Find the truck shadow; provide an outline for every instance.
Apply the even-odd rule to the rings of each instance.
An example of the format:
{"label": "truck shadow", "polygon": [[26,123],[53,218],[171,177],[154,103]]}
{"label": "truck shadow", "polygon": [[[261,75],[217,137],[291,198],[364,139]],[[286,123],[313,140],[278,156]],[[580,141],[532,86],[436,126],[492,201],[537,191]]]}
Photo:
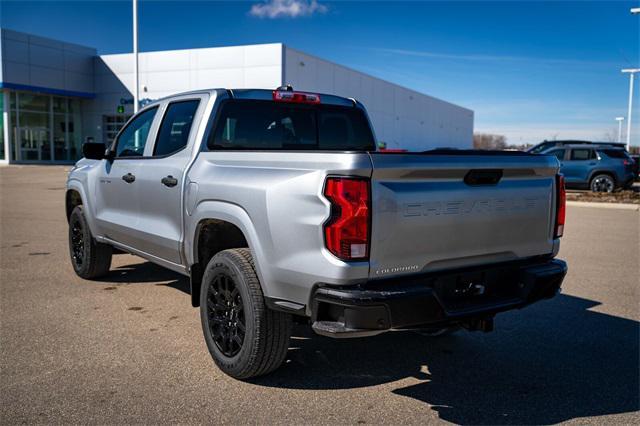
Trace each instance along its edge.
{"label": "truck shadow", "polygon": [[411,378],[415,383],[394,389],[392,393],[429,404],[441,419],[461,424],[549,424],[582,417],[632,412],[639,409],[639,322],[592,311],[599,302],[567,295],[560,295],[553,300],[497,317],[495,333],[485,334],[464,332],[443,338],[428,338],[409,332],[397,332],[366,339],[334,340],[314,335],[307,327],[295,327],[286,366],[270,375],[253,381],[256,385],[302,389],[344,389],[370,386]]}
{"label": "truck shadow", "polygon": [[[331,339],[314,334],[306,324],[294,327],[286,365],[270,375],[252,380],[254,384],[268,387],[315,390],[352,389],[402,381],[392,392],[397,395],[428,404],[444,420],[461,424],[548,424],[584,417],[633,412],[640,409],[639,393],[640,385],[640,322],[593,311],[600,302],[562,294],[552,300],[539,303],[523,310],[499,315],[496,319],[496,331],[488,334],[462,332],[448,337],[428,338],[409,332],[393,332],[370,338],[354,339]],[[189,293],[189,283],[187,278],[148,262],[115,267],[102,283],[138,284],[154,283]]]}
{"label": "truck shadow", "polygon": [[143,261],[138,263],[128,264],[113,268],[106,276],[96,281],[105,284],[119,284],[124,285],[135,284],[156,283],[156,285],[171,287],[190,295],[190,287],[189,278],[178,273],[159,266],[147,261]]}

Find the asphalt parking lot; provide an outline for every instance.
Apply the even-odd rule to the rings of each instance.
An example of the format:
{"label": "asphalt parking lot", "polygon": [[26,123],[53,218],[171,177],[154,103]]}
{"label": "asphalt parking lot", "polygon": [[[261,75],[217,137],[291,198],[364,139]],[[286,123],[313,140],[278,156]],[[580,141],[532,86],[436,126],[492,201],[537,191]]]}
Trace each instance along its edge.
{"label": "asphalt parking lot", "polygon": [[449,337],[431,339],[405,332],[388,333],[374,338],[337,341],[315,335],[302,326],[295,327],[286,365],[274,374],[245,383],[226,377],[214,366],[203,341],[197,309],[190,308],[187,279],[130,255],[115,255],[111,275],[98,283],[77,279],[68,260],[64,199],[65,167],[0,167],[0,423],[335,423],[408,423],[447,422],[481,424],[545,424],[558,422],[639,424],[639,348],[640,326],[639,240],[640,212],[634,211],[570,206],[560,257],[567,260],[570,269],[561,294],[552,300],[496,317],[496,331],[488,334],[463,332]]}

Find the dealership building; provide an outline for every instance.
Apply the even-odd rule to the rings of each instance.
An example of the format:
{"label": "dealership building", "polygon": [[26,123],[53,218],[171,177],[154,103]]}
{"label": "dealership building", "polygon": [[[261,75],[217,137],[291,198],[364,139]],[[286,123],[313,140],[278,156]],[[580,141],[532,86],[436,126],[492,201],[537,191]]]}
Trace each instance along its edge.
{"label": "dealership building", "polygon": [[[332,94],[359,99],[368,110],[378,141],[386,143],[388,148],[402,148],[415,151],[441,147],[467,148],[472,146],[473,111],[397,85],[296,50],[279,43],[269,44],[147,52],[139,54],[139,91],[142,104],[179,92],[212,88],[259,88],[272,89],[289,83],[297,90]],[[95,48],[54,40],[2,28],[0,40],[0,162],[21,163],[70,163],[80,158],[82,142],[89,139],[110,143],[133,111],[134,74],[132,54],[98,55]]]}

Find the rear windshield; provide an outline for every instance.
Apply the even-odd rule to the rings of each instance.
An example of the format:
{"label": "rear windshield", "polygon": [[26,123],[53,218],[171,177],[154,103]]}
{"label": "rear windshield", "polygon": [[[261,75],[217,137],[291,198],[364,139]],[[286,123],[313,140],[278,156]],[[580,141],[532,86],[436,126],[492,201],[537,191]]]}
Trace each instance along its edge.
{"label": "rear windshield", "polygon": [[602,152],[611,158],[622,159],[627,159],[629,158],[627,153],[623,150],[605,149],[604,150],[600,150],[600,152]]}
{"label": "rear windshield", "polygon": [[374,139],[367,120],[362,110],[354,107],[345,107],[319,104],[315,105],[278,103],[269,101],[245,100],[229,100],[223,104],[215,129],[208,140],[208,149],[215,150],[320,150],[361,151],[375,150]]}

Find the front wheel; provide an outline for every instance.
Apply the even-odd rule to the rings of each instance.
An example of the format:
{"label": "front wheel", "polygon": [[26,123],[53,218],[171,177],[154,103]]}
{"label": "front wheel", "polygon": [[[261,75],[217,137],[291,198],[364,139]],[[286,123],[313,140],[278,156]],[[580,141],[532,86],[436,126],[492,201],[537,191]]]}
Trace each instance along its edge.
{"label": "front wheel", "polygon": [[266,307],[262,290],[255,269],[251,252],[245,248],[223,250],[214,256],[208,264],[203,275],[200,299],[201,322],[206,343],[213,360],[223,372],[237,379],[245,379],[270,373],[279,367],[285,360],[289,343],[292,319],[290,314],[274,311]]}
{"label": "front wheel", "polygon": [[97,242],[92,235],[83,213],[83,209],[82,205],[78,205],[73,210],[69,219],[69,229],[68,233],[70,257],[72,265],[76,274],[82,278],[87,279],[93,279],[98,278],[107,274],[110,268],[112,257],[112,246],[110,245]]}
{"label": "front wheel", "polygon": [[600,174],[592,178],[590,185],[590,189],[594,192],[605,192],[610,193],[614,191],[615,187],[615,180],[609,175],[604,174]]}

